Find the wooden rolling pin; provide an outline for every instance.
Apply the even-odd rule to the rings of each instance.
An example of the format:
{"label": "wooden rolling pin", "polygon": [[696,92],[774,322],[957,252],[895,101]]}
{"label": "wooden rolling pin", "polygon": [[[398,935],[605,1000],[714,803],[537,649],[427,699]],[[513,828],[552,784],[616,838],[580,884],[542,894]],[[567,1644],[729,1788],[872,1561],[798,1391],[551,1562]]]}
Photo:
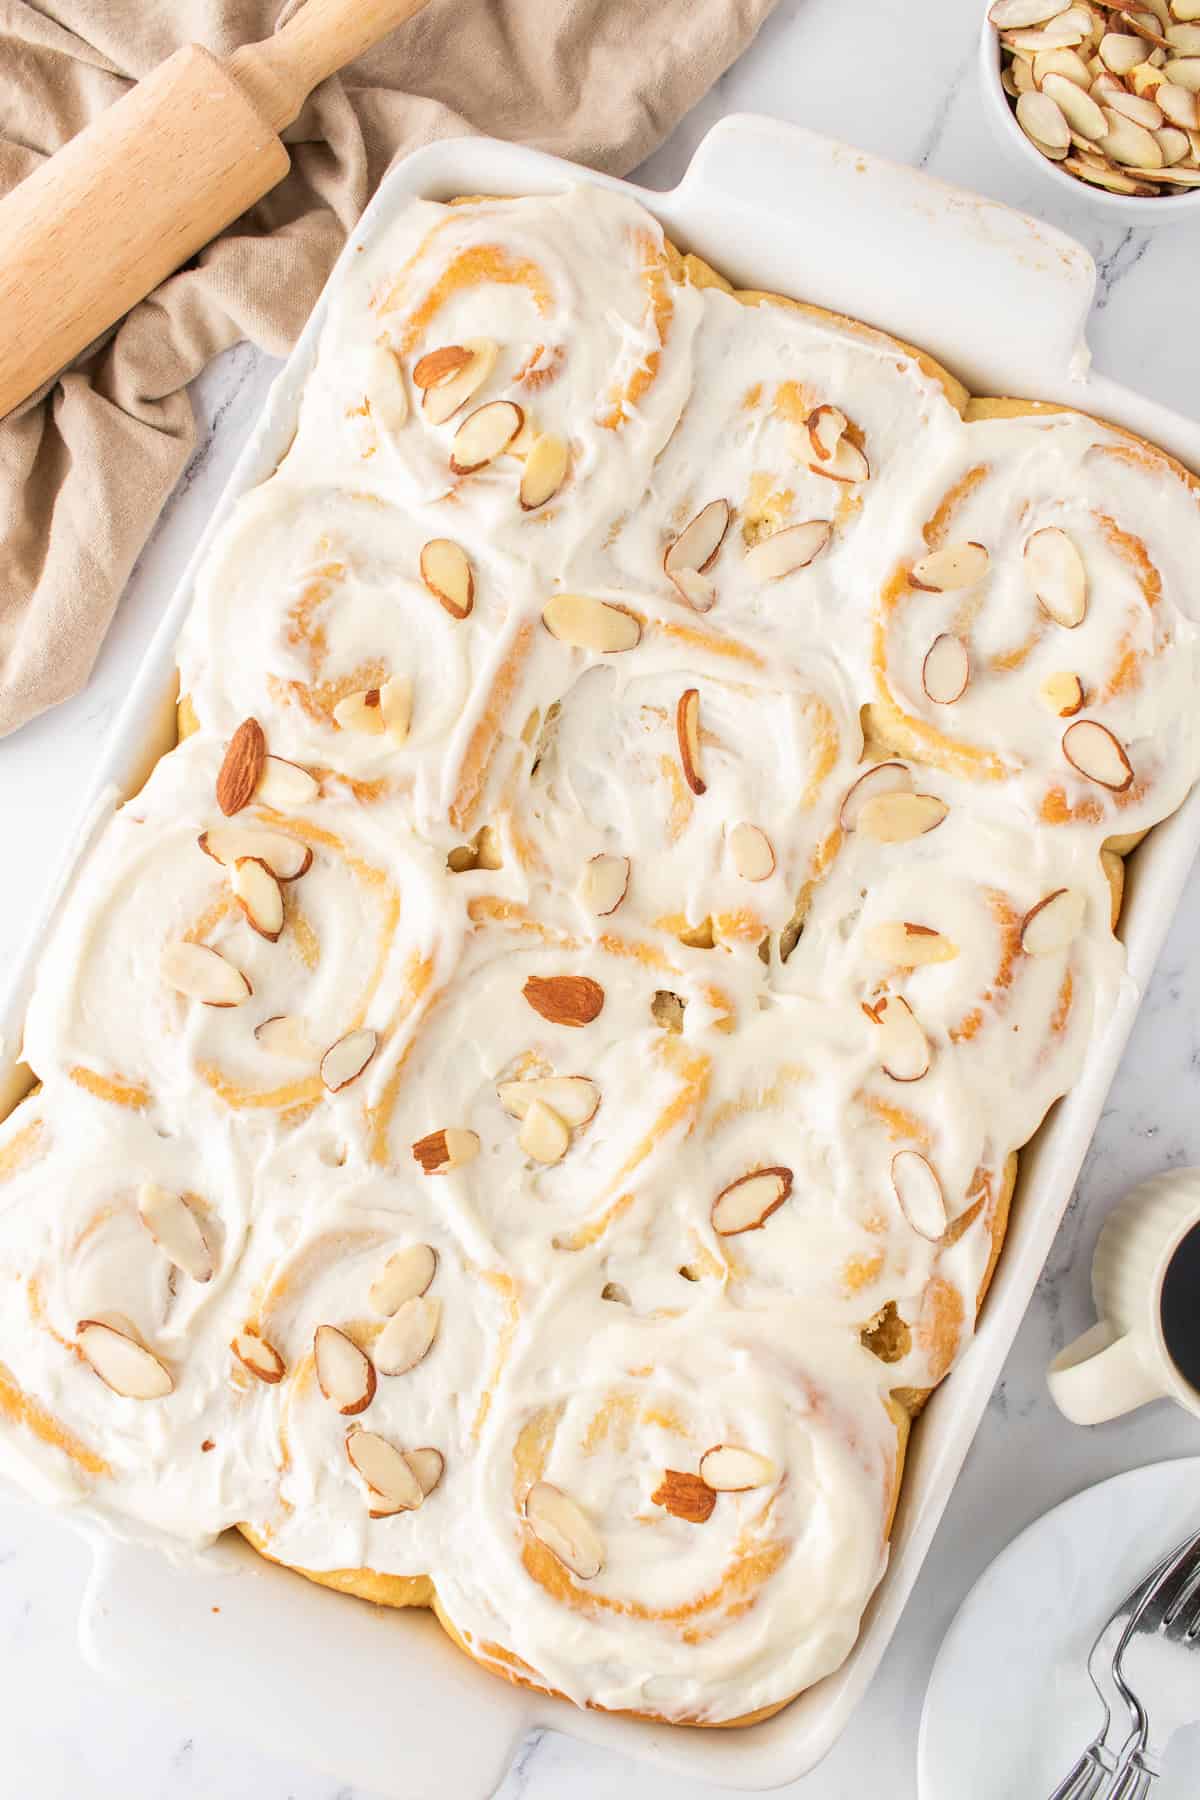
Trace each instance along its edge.
{"label": "wooden rolling pin", "polygon": [[223,61],[194,44],[177,52],[0,201],[0,417],[4,416],[284,177],[291,163],[277,132],[296,117],[312,88],[420,10],[426,0],[310,0],[269,40],[241,48]]}

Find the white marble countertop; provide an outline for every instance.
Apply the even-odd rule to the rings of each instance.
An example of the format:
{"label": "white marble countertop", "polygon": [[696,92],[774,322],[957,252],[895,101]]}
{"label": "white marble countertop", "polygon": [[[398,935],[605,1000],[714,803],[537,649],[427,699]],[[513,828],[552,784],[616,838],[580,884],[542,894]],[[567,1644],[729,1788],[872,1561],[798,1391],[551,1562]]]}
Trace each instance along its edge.
{"label": "white marble countertop", "polygon": [[[795,1789],[807,1800],[856,1800],[878,1789],[883,1768],[891,1800],[917,1800],[916,1737],[930,1663],[956,1607],[994,1553],[1046,1508],[1093,1481],[1146,1461],[1200,1451],[1200,1424],[1163,1404],[1091,1433],[1065,1425],[1049,1403],[1042,1372],[1052,1352],[1090,1320],[1088,1261],[1106,1211],[1132,1182],[1168,1163],[1200,1163],[1200,919],[1185,902],[1148,995],[1066,1221],[909,1607],[871,1693],[828,1761]],[[1200,416],[1200,361],[1178,349],[1193,344],[1199,219],[1152,234],[1099,225],[1083,198],[1064,203],[1001,156],[978,100],[975,66],[979,6],[966,0],[865,0],[783,0],[755,45],[639,173],[651,187],[672,186],[707,128],[724,113],[749,109],[795,120],[1035,212],[1077,236],[1096,258],[1101,280],[1089,337],[1100,369],[1193,416]],[[371,1797],[225,1737],[218,1721],[174,1711],[144,1696],[109,1687],[82,1662],[74,1626],[90,1551],[57,1521],[21,1507],[0,1504],[0,1658],[7,1785],[25,1800],[64,1800],[68,1794],[119,1800],[367,1800]],[[95,757],[156,620],[264,396],[274,366],[242,346],[199,383],[200,447],[135,575],[86,692],[0,745],[0,814],[5,822],[5,880],[0,890],[0,981],[13,957],[89,781]],[[701,1790],[550,1733],[527,1743],[500,1791],[501,1800],[608,1800],[696,1800]]]}

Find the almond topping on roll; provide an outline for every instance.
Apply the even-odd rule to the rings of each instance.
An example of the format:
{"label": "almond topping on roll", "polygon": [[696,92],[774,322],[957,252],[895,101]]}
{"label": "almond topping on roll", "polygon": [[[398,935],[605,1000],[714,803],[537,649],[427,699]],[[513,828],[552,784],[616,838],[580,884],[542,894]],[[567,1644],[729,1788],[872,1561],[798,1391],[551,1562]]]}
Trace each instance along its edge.
{"label": "almond topping on roll", "polygon": [[392,1317],[408,1300],[424,1295],[435,1277],[438,1261],[437,1251],[428,1244],[416,1243],[394,1253],[387,1260],[369,1288],[368,1301],[374,1311],[385,1317]]}
{"label": "almond topping on roll", "polygon": [[[443,424],[479,391],[491,374],[498,358],[499,346],[493,339],[469,339],[461,346],[448,346],[419,360],[413,371],[414,384],[423,389],[422,412],[431,425]],[[465,353],[466,361],[458,360],[451,369],[448,363],[448,352],[460,359]],[[418,369],[424,378],[423,382],[417,380]],[[436,369],[436,379],[429,378]]]}
{"label": "almond topping on roll", "polygon": [[1115,792],[1125,792],[1133,782],[1133,771],[1125,750],[1108,728],[1094,720],[1079,720],[1067,728],[1062,737],[1062,750],[1069,763],[1082,775]]}
{"label": "almond topping on roll", "polygon": [[700,698],[697,688],[688,688],[681,695],[676,708],[676,730],[681,764],[686,782],[693,793],[698,796],[705,794],[706,784],[700,775],[700,735],[699,716]]}
{"label": "almond topping on roll", "polygon": [[244,1329],[234,1337],[230,1345],[231,1352],[250,1374],[267,1385],[275,1385],[281,1381],[285,1371],[284,1359],[271,1344],[256,1333]]}
{"label": "almond topping on roll", "polygon": [[469,559],[460,546],[451,539],[439,538],[428,541],[420,551],[419,566],[423,584],[451,617],[460,621],[468,617],[473,608],[475,594],[473,573]]}
{"label": "almond topping on roll", "polygon": [[203,944],[181,940],[166,945],[159,960],[163,979],[178,992],[203,1004],[219,1008],[240,1006],[253,992],[248,979],[218,952]]}
{"label": "almond topping on roll", "polygon": [[425,354],[413,366],[412,379],[415,386],[423,391],[442,386],[473,361],[473,352],[462,345],[445,345]]}
{"label": "almond topping on roll", "polygon": [[284,902],[279,882],[265,861],[252,855],[236,859],[230,877],[230,886],[241,911],[253,930],[270,942],[276,942],[282,932],[284,921]]}
{"label": "almond topping on roll", "polygon": [[732,828],[728,836],[729,850],[736,872],[742,879],[755,883],[767,880],[775,873],[776,861],[771,841],[758,826],[742,821]]}
{"label": "almond topping on roll", "polygon": [[822,463],[834,458],[847,428],[848,422],[846,415],[838,408],[826,404],[817,407],[809,414],[806,425],[812,451]]}
{"label": "almond topping on roll", "polygon": [[266,754],[266,742],[263,730],[257,719],[250,716],[239,725],[229,743],[217,778],[216,795],[219,807],[226,816],[233,816],[252,799],[261,776]]}
{"label": "almond topping on roll", "polygon": [[525,1516],[535,1536],[573,1573],[582,1580],[592,1579],[604,1569],[605,1547],[602,1538],[580,1507],[562,1490],[547,1481],[538,1481],[528,1490],[524,1505]]}
{"label": "almond topping on roll", "polygon": [[524,984],[523,995],[531,1007],[550,1023],[571,1027],[581,1027],[593,1021],[600,1013],[604,1004],[604,989],[594,980],[588,976],[559,975],[550,977],[530,976]]}
{"label": "almond topping on roll", "polygon": [[526,459],[519,487],[519,503],[523,511],[533,511],[544,505],[558,493],[566,477],[569,459],[568,445],[564,439],[551,432],[536,437]]}
{"label": "almond topping on roll", "polygon": [[946,1230],[947,1216],[941,1185],[937,1174],[924,1156],[912,1149],[903,1149],[893,1156],[891,1167],[892,1182],[899,1206],[907,1222],[918,1235],[932,1242],[938,1242]]}
{"label": "almond topping on roll", "polygon": [[144,1182],[139,1190],[137,1200],[138,1216],[156,1244],[172,1264],[198,1283],[207,1284],[215,1273],[215,1259],[196,1214],[183,1197],[151,1182]]}
{"label": "almond topping on roll", "polygon": [[278,882],[289,882],[297,879],[311,868],[313,857],[312,849],[301,840],[279,832],[242,825],[216,825],[200,833],[197,842],[200,849],[224,867],[230,868],[242,857],[253,857],[265,863]]}
{"label": "almond topping on roll", "polygon": [[405,1300],[397,1309],[376,1339],[373,1350],[374,1363],[378,1371],[385,1376],[395,1376],[405,1373],[422,1361],[431,1348],[438,1332],[442,1308],[441,1300],[418,1295]]}
{"label": "almond topping on roll", "polygon": [[488,465],[507,449],[522,429],[525,415],[523,409],[515,402],[499,400],[490,402],[469,415],[458,428],[451,446],[450,466],[455,475],[471,474]]}
{"label": "almond topping on roll", "polygon": [[591,858],[585,866],[579,889],[580,898],[589,911],[599,917],[607,917],[616,912],[626,895],[630,872],[630,861],[628,857],[606,854],[599,854]]}
{"label": "almond topping on roll", "polygon": [[276,811],[286,812],[309,804],[320,795],[320,784],[308,770],[293,762],[268,754],[265,759],[254,797],[262,804]]}
{"label": "almond topping on roll", "polygon": [[908,842],[938,827],[948,815],[949,809],[946,803],[935,795],[897,790],[874,795],[863,802],[858,811],[858,829],[864,838],[883,844]]}
{"label": "almond topping on roll", "polygon": [[310,1037],[303,1019],[294,1015],[274,1015],[260,1023],[254,1030],[255,1040],[267,1054],[311,1064],[318,1061],[321,1053]]}
{"label": "almond topping on roll", "polygon": [[989,571],[990,559],[987,549],[976,541],[949,544],[930,553],[913,564],[909,576],[910,586],[932,592],[955,591],[975,584]]}
{"label": "almond topping on roll", "polygon": [[911,968],[947,962],[958,957],[958,947],[935,929],[918,923],[903,921],[888,921],[870,928],[865,939],[868,954],[899,968]]}
{"label": "almond topping on roll", "polygon": [[368,735],[382,735],[386,728],[381,706],[381,690],[376,687],[346,695],[335,704],[332,710],[332,718],[339,729],[359,732]]}
{"label": "almond topping on roll", "polygon": [[470,1130],[458,1128],[444,1128],[426,1135],[412,1145],[412,1155],[427,1175],[439,1175],[464,1166],[473,1161],[480,1151],[479,1135]]}
{"label": "almond topping on roll", "polygon": [[847,791],[840,810],[839,821],[843,830],[850,831],[857,829],[862,812],[869,801],[893,793],[910,793],[913,789],[913,774],[903,762],[888,761],[876,764],[862,773]]}
{"label": "almond topping on roll", "polygon": [[1047,527],[1034,532],[1026,542],[1023,553],[1026,575],[1037,602],[1050,618],[1063,627],[1074,628],[1083,622],[1087,608],[1087,583],[1086,572],[1078,549],[1066,532],[1056,527]]}
{"label": "almond topping on roll", "polygon": [[833,528],[829,520],[813,520],[780,529],[762,539],[748,551],[745,560],[747,573],[753,581],[764,583],[776,581],[810,565],[829,543]]}
{"label": "almond topping on roll", "polygon": [[728,502],[723,498],[708,502],[690,521],[666,549],[663,561],[664,571],[686,601],[698,610],[705,611],[711,606],[716,591],[702,579],[717,557],[727,532],[731,514]]}
{"label": "almond topping on roll", "polygon": [[952,704],[959,699],[969,684],[971,671],[969,654],[963,640],[952,634],[944,633],[936,637],[926,655],[922,667],[922,686],[929,699],[939,705]]}
{"label": "almond topping on roll", "polygon": [[95,1373],[113,1392],[123,1397],[139,1400],[163,1399],[174,1390],[174,1380],[164,1364],[132,1335],[103,1320],[85,1319],[78,1322],[76,1334],[79,1349]]}
{"label": "almond topping on roll", "polygon": [[1052,954],[1068,947],[1082,929],[1087,907],[1086,895],[1082,890],[1061,888],[1047,895],[1026,914],[1021,925],[1021,948],[1026,954],[1034,956]]}
{"label": "almond topping on roll", "polygon": [[793,1174],[789,1168],[779,1166],[753,1171],[739,1178],[721,1191],[713,1202],[710,1215],[712,1227],[719,1235],[730,1236],[761,1228],[769,1217],[787,1200],[792,1190]]}
{"label": "almond topping on roll", "polygon": [[420,1506],[425,1496],[422,1486],[405,1453],[379,1434],[360,1428],[353,1428],[346,1434],[345,1445],[348,1460],[374,1496],[384,1503],[379,1513],[372,1512],[372,1516],[387,1516],[397,1511],[414,1510]]}
{"label": "almond topping on roll", "polygon": [[881,1067],[893,1080],[906,1083],[921,1079],[929,1072],[930,1058],[928,1042],[908,1003],[901,995],[885,995],[879,997],[871,1004],[863,1003],[863,1011],[878,1030],[878,1053]]}
{"label": "almond topping on roll", "polygon": [[570,1131],[566,1121],[543,1099],[536,1097],[528,1107],[518,1138],[519,1147],[533,1160],[544,1165],[553,1165],[564,1157],[570,1145]]}
{"label": "almond topping on roll", "polygon": [[641,637],[641,625],[637,618],[625,609],[585,595],[559,592],[543,607],[542,618],[546,629],[563,643],[600,654],[615,654],[635,648]]}
{"label": "almond topping on roll", "polygon": [[652,1503],[663,1506],[671,1515],[696,1524],[705,1522],[711,1515],[716,1503],[716,1491],[701,1479],[699,1475],[667,1469],[659,1486],[651,1496]]}
{"label": "almond topping on roll", "polygon": [[1060,717],[1067,718],[1072,717],[1080,711],[1084,703],[1084,692],[1079,676],[1069,672],[1056,672],[1046,677],[1040,685],[1039,693],[1048,708]]}
{"label": "almond topping on roll", "polygon": [[534,1103],[540,1101],[552,1108],[567,1125],[575,1129],[588,1122],[594,1115],[599,1105],[599,1090],[590,1079],[580,1076],[551,1076],[529,1078],[500,1084],[497,1093],[503,1107],[514,1118],[524,1120]]}
{"label": "almond topping on roll", "polygon": [[702,1480],[716,1492],[743,1492],[770,1484],[777,1479],[777,1471],[771,1459],[736,1445],[719,1444],[706,1451],[700,1460],[699,1470]]}
{"label": "almond topping on roll", "polygon": [[370,1359],[343,1331],[331,1325],[323,1324],[317,1327],[314,1336],[314,1365],[321,1392],[346,1416],[354,1416],[365,1410],[375,1395],[377,1383],[375,1369]]}
{"label": "almond topping on roll", "polygon": [[337,1093],[359,1077],[375,1055],[378,1042],[377,1032],[370,1028],[359,1028],[346,1034],[327,1049],[321,1059],[320,1072],[322,1083],[330,1093]]}

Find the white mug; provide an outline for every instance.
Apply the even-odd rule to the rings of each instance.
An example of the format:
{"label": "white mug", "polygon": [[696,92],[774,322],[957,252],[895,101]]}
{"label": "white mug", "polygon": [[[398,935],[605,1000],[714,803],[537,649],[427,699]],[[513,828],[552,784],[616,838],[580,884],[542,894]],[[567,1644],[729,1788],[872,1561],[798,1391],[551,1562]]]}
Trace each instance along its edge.
{"label": "white mug", "polygon": [[1076,1424],[1095,1424],[1114,1418],[1157,1398],[1169,1397],[1200,1418],[1200,1390],[1183,1377],[1170,1352],[1163,1329],[1162,1295],[1168,1270],[1183,1240],[1200,1222],[1200,1168],[1169,1170],[1140,1184],[1121,1202],[1104,1225],[1096,1249],[1092,1277],[1099,1322],[1061,1352],[1047,1371],[1051,1394],[1062,1413]]}

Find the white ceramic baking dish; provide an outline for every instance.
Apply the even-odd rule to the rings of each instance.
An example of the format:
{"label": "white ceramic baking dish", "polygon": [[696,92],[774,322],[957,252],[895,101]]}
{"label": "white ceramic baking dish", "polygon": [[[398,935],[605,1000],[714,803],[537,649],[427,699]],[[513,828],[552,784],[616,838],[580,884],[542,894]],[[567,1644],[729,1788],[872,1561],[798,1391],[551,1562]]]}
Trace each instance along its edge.
{"label": "white ceramic baking dish", "polygon": [[[842,1668],[769,1721],[746,1732],[678,1730],[587,1712],[504,1685],[457,1653],[429,1615],[386,1613],[317,1588],[229,1543],[200,1563],[173,1564],[146,1547],[100,1542],[80,1624],[86,1654],[102,1671],[182,1700],[192,1716],[208,1717],[386,1795],[481,1800],[495,1788],[522,1738],[539,1724],[624,1751],[700,1781],[757,1789],[781,1785],[810,1769],[835,1742],[869,1683],[906,1602],[1065,1209],[1135,1013],[1200,841],[1200,789],[1133,857],[1122,925],[1130,972],[1115,1015],[1094,1038],[1084,1076],[1025,1154],[1006,1248],[976,1338],[915,1429],[888,1571],[867,1613],[859,1642]],[[1094,291],[1095,267],[1080,245],[1028,217],[789,125],[733,116],[709,133],[679,187],[666,195],[631,189],[673,236],[741,284],[781,291],[860,317],[927,348],[977,392],[1060,399],[1134,429],[1200,470],[1200,426],[1090,373],[1083,328]],[[617,184],[543,155],[482,139],[431,145],[392,170],[358,228],[267,404],[154,641],[105,754],[87,829],[77,832],[68,857],[72,863],[117,795],[140,782],[154,730],[169,740],[175,644],[188,605],[195,566],[237,497],[269,475],[291,438],[300,389],[312,364],[329,295],[359,245],[383,233],[412,196],[549,191],[577,181]],[[0,1016],[0,1044],[15,1044],[40,941],[70,872],[69,863],[19,966],[22,973]]]}

